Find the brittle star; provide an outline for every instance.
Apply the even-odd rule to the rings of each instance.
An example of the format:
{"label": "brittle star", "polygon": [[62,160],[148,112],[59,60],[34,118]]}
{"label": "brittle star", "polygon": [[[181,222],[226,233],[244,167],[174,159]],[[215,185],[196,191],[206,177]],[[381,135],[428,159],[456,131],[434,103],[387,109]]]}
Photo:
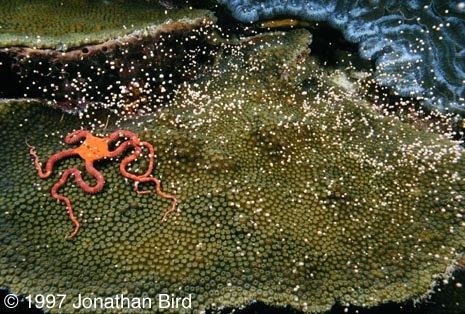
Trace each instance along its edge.
{"label": "brittle star", "polygon": [[[118,156],[129,147],[134,147],[134,152],[123,159],[120,165],[120,171],[122,175],[135,181],[135,191],[139,194],[151,193],[149,190],[139,192],[138,183],[154,182],[156,186],[156,193],[162,197],[173,200],[173,203],[170,209],[163,214],[162,221],[166,221],[168,215],[175,210],[177,202],[176,198],[161,191],[160,181],[150,175],[153,168],[154,150],[152,145],[147,142],[140,141],[135,133],[124,130],[118,130],[103,138],[94,136],[88,131],[84,130],[77,130],[65,136],[65,143],[69,144],[73,144],[84,138],[85,140],[79,147],[66,150],[52,155],[47,162],[45,168],[45,172],[43,172],[35,147],[29,144],[26,138],[26,144],[30,149],[30,153],[34,158],[34,163],[38,171],[39,177],[44,179],[49,177],[52,172],[54,164],[59,160],[71,156],[78,155],[85,161],[86,171],[93,176],[94,176],[97,182],[95,186],[89,186],[82,178],[80,170],[76,168],[71,168],[64,171],[59,181],[54,184],[51,191],[53,197],[66,203],[71,220],[75,226],[74,231],[68,235],[68,239],[74,237],[77,233],[80,227],[79,221],[75,217],[70,200],[66,197],[57,193],[58,189],[64,185],[68,177],[72,174],[77,184],[85,191],[89,193],[97,193],[103,188],[104,182],[104,177],[93,165],[94,161]],[[147,169],[145,173],[141,175],[132,174],[126,171],[126,166],[137,158],[142,151],[143,147],[148,148],[150,161]],[[122,143],[113,151],[109,151],[109,144],[121,137],[125,137],[130,138]]]}

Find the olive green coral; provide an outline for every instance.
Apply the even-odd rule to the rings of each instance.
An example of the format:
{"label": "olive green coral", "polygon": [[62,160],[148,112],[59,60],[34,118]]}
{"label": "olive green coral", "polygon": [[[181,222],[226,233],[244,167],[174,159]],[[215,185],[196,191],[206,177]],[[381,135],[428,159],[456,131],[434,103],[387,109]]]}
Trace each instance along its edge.
{"label": "olive green coral", "polygon": [[[212,28],[216,18],[207,10],[181,9],[167,10],[156,4],[105,4],[99,1],[93,1],[80,5],[73,2],[41,1],[24,3],[20,1],[14,5],[7,2],[0,5],[10,6],[4,17],[6,24],[0,33],[0,47],[0,97],[11,98],[39,98],[66,111],[77,111],[97,102],[129,112],[137,112],[140,104],[152,103],[157,106],[169,97],[173,86],[181,80],[188,80],[207,71],[212,58],[209,51],[217,48],[208,44],[210,36],[206,29]],[[36,8],[30,13],[45,19],[49,15],[48,11],[57,10],[50,22],[53,26],[49,29],[34,30],[28,23],[47,28],[33,19],[19,19],[18,24],[32,33],[27,36],[11,28],[15,21],[14,12],[28,12],[23,6]],[[79,21],[91,28],[92,23],[109,22],[108,29],[100,31],[85,28],[77,34],[64,30],[60,23],[72,23]],[[13,41],[6,40],[1,36],[12,37]],[[86,18],[92,21],[87,23]]]}
{"label": "olive green coral", "polygon": [[[106,179],[105,189],[91,196],[69,183],[61,191],[72,199],[81,223],[81,231],[71,242],[64,237],[72,227],[63,205],[49,196],[50,190],[59,173],[45,181],[38,178],[24,142],[25,135],[43,157],[64,149],[62,137],[74,128],[92,126],[93,120],[81,121],[76,117],[63,116],[60,112],[28,105],[1,106],[3,151],[0,157],[2,168],[0,200],[0,243],[2,250],[0,285],[25,294],[67,293],[68,297],[63,309],[48,309],[52,312],[80,312],[70,304],[78,295],[108,297],[121,293],[128,296],[156,298],[161,292],[184,298],[192,293],[192,313],[224,306],[242,306],[256,300],[279,306],[287,305],[307,311],[325,311],[336,302],[366,306],[421,297],[427,294],[440,276],[447,276],[462,253],[465,234],[463,195],[465,190],[463,147],[441,135],[417,130],[393,117],[385,117],[374,111],[363,99],[331,82],[330,75],[322,73],[297,85],[281,75],[289,61],[280,57],[287,46],[278,44],[294,36],[306,47],[311,38],[305,31],[276,34],[268,40],[252,42],[233,48],[219,60],[215,71],[194,82],[181,85],[170,105],[148,116],[111,123],[105,133],[122,128],[137,132],[141,138],[152,143],[156,150],[155,176],[161,180],[164,191],[178,197],[179,209],[163,224],[159,219],[171,203],[155,194],[137,195],[119,172],[117,159],[96,164]],[[60,164],[57,170],[79,164],[79,159],[69,159]],[[308,58],[294,70],[306,72],[313,61]],[[143,155],[131,168],[143,169]],[[275,66],[266,63],[269,57]]]}
{"label": "olive green coral", "polygon": [[148,3],[141,1],[136,2],[76,0],[67,1],[51,0],[3,0],[0,5],[2,13],[0,17],[0,47],[19,46],[42,48],[54,48],[64,50],[86,44],[93,44],[100,43],[126,35],[137,30],[143,30],[152,25],[158,25],[168,20],[178,20],[183,18],[194,19],[211,15],[207,10],[178,9],[167,10],[156,1]]}

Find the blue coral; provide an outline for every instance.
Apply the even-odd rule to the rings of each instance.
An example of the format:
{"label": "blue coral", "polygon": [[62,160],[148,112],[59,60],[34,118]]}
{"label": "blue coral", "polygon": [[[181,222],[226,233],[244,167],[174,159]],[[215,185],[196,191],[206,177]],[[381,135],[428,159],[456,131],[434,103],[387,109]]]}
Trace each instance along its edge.
{"label": "blue coral", "polygon": [[388,0],[262,0],[220,0],[231,10],[234,17],[243,22],[257,21],[277,17],[289,16],[311,21],[325,21],[342,31],[347,40],[359,44],[360,56],[377,62],[375,76],[378,83],[391,88],[400,95],[420,98],[428,108],[465,113],[465,2],[446,0],[406,0],[402,1]]}

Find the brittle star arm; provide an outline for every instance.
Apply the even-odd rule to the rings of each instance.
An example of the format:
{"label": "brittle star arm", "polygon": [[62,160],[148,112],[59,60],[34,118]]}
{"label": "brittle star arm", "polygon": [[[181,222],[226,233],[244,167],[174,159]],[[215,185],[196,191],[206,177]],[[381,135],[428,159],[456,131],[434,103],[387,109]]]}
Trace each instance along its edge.
{"label": "brittle star arm", "polygon": [[[114,132],[107,137],[108,143],[109,144],[114,141],[123,136],[131,138],[125,141],[113,151],[110,151],[108,157],[110,158],[115,157],[119,155],[125,151],[128,147],[132,147],[136,150],[131,155],[122,160],[122,165],[120,168],[122,174],[129,178],[133,179],[130,174],[125,169],[126,165],[137,158],[140,154],[142,149],[141,147],[141,143],[138,138],[136,133],[124,130],[120,130]],[[140,176],[149,176],[153,169],[153,157],[149,156],[150,158],[150,162],[148,168],[145,173]]]}
{"label": "brittle star arm", "polygon": [[[178,201],[177,201],[176,197],[167,194],[161,191],[161,184],[159,180],[153,177],[149,176],[153,167],[154,151],[153,146],[148,142],[140,142],[138,146],[135,146],[135,152],[131,155],[127,157],[121,162],[120,166],[120,170],[123,175],[124,176],[131,179],[135,181],[135,191],[139,194],[147,194],[151,192],[149,190],[145,191],[139,191],[138,184],[140,182],[144,183],[147,182],[154,182],[156,186],[156,190],[157,194],[164,198],[171,199],[173,202],[171,208],[165,212],[162,218],[162,221],[166,221],[167,217],[170,213],[174,211]],[[149,150],[149,170],[145,174],[137,176],[126,171],[127,164],[137,158],[140,154],[142,150],[142,147],[147,147]],[[121,146],[125,144],[124,149],[132,143],[124,142]]]}
{"label": "brittle star arm", "polygon": [[91,135],[92,134],[88,131],[84,130],[75,130],[67,135],[65,138],[65,143],[69,144],[73,144],[79,141],[79,140],[84,139],[89,135]]}
{"label": "brittle star arm", "polygon": [[126,166],[131,162],[135,160],[140,154],[143,148],[139,145],[135,146],[133,144],[134,148],[134,152],[130,155],[124,158],[121,163],[120,166],[120,171],[122,175],[135,181],[140,177],[144,177],[149,175],[152,171],[153,166],[151,162],[148,167],[149,169],[142,175],[138,176],[130,173],[126,170]]}
{"label": "brittle star arm", "polygon": [[106,137],[107,141],[108,145],[109,144],[118,139],[121,137],[126,137],[130,138],[129,142],[130,140],[135,145],[139,145],[138,135],[136,133],[124,130],[119,130],[112,133]]}
{"label": "brittle star arm", "polygon": [[176,197],[172,195],[169,195],[161,191],[161,184],[159,180],[153,177],[139,177],[135,184],[135,189],[138,194],[143,194],[150,193],[150,191],[140,191],[139,192],[137,183],[141,182],[145,183],[146,182],[154,182],[156,186],[156,190],[157,194],[164,198],[169,199],[173,201],[171,208],[167,211],[164,214],[161,220],[166,221],[168,215],[174,211],[178,202]]}
{"label": "brittle star arm", "polygon": [[25,141],[27,146],[31,149],[30,150],[29,152],[32,157],[33,155],[35,166],[38,172],[39,177],[43,179],[47,178],[51,175],[53,168],[55,162],[63,158],[65,158],[71,156],[76,155],[75,150],[76,149],[69,149],[56,154],[52,155],[46,163],[45,172],[43,172],[42,167],[40,163],[38,153],[37,155],[35,146],[29,144],[26,139]]}
{"label": "brittle star arm", "polygon": [[[147,194],[151,192],[149,191],[139,191],[138,187],[138,183],[141,182],[148,182],[139,180],[144,177],[144,178],[149,176],[151,172],[147,171],[144,175],[138,176],[129,173],[124,169],[126,164],[131,161],[133,160],[128,158],[126,158],[130,160],[125,159],[120,166],[120,169],[122,166],[121,172],[126,176],[134,180],[135,182],[135,189],[138,194]],[[149,150],[149,167],[150,171],[153,167],[153,163],[154,153],[153,147],[150,143],[146,142],[140,142],[139,150],[137,155],[141,153],[142,147],[147,147]],[[125,173],[123,173],[123,168],[124,170]]]}
{"label": "brittle star arm", "polygon": [[141,175],[134,175],[130,173],[126,170],[126,166],[131,162],[138,158],[142,151],[142,142],[130,140],[127,140],[114,150],[110,152],[108,157],[115,157],[125,151],[129,147],[134,147],[134,152],[130,155],[124,158],[120,165],[120,170],[123,175],[124,176],[133,180],[136,180],[137,177],[146,177],[150,175],[153,169],[153,149],[150,153],[149,158],[149,164],[147,169],[145,173]]}
{"label": "brittle star arm", "polygon": [[89,186],[82,178],[80,171],[76,168],[67,169],[62,175],[60,179],[52,188],[51,193],[53,197],[66,203],[71,221],[75,224],[75,228],[73,232],[67,237],[70,238],[74,237],[77,233],[80,227],[79,222],[75,216],[70,200],[66,197],[57,193],[58,189],[64,185],[68,177],[73,174],[76,182],[83,190],[89,193],[95,193],[101,190],[104,184],[104,177],[98,170],[94,168],[92,162],[86,162],[86,170],[92,175],[96,178],[97,182],[95,186]]}

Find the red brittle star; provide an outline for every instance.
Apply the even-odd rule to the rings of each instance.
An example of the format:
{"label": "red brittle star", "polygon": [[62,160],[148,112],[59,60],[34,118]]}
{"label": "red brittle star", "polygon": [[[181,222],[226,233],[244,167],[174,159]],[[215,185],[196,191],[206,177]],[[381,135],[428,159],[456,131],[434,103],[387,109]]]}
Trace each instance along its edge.
{"label": "red brittle star", "polygon": [[[34,163],[41,178],[48,178],[51,174],[53,169],[54,163],[61,159],[71,156],[78,155],[85,160],[86,171],[93,176],[94,176],[97,182],[95,186],[90,186],[83,181],[80,170],[76,168],[72,168],[65,170],[60,179],[52,188],[51,193],[53,197],[66,203],[71,220],[75,225],[75,229],[67,238],[71,238],[76,235],[80,227],[79,221],[75,217],[69,198],[58,194],[58,189],[63,186],[69,176],[74,175],[76,183],[85,191],[89,193],[97,193],[103,188],[104,182],[104,177],[93,165],[94,162],[102,159],[116,157],[129,147],[133,147],[134,152],[123,159],[120,165],[120,171],[122,175],[135,181],[135,189],[138,194],[143,194],[150,193],[150,191],[139,191],[137,182],[154,182],[156,186],[156,193],[162,197],[173,200],[172,207],[163,214],[162,221],[166,220],[168,215],[173,212],[177,204],[177,200],[174,196],[162,193],[159,180],[150,176],[153,168],[154,150],[152,145],[147,142],[140,141],[135,133],[124,130],[118,130],[104,138],[93,136],[89,131],[83,130],[78,130],[68,134],[65,138],[66,144],[73,144],[84,138],[85,140],[79,147],[66,150],[52,155],[46,163],[45,172],[43,172],[39,159],[34,146],[30,145],[26,139],[26,144],[30,149],[30,153],[34,158]],[[126,171],[126,166],[137,158],[142,151],[143,147],[148,148],[150,160],[147,171],[141,175],[132,174]],[[123,141],[114,151],[109,151],[109,144],[121,137],[126,137],[130,139]]]}

